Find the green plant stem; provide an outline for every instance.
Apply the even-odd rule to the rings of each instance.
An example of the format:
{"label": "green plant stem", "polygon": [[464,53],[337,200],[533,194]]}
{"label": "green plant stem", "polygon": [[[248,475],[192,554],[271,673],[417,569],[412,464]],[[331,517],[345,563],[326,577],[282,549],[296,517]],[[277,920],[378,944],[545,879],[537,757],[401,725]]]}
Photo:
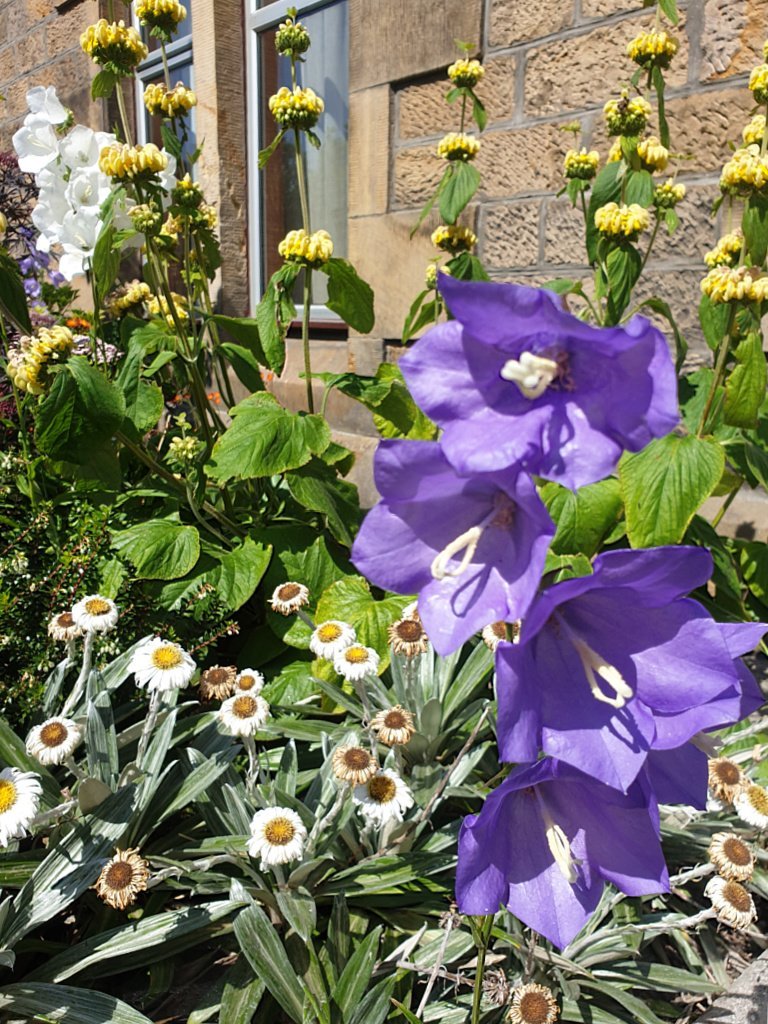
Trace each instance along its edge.
{"label": "green plant stem", "polygon": [[464,132],[465,121],[466,115],[466,111],[467,97],[466,92],[462,92],[462,104],[460,122],[460,132]]}
{"label": "green plant stem", "polygon": [[[23,401],[14,382],[6,373],[7,378],[10,382],[19,426],[18,434],[24,457],[24,465],[29,488],[29,497],[33,510],[37,510],[37,503],[32,464],[32,455],[30,450]],[[3,352],[7,359],[8,341],[2,316],[0,316],[0,335],[3,341]]]}
{"label": "green plant stem", "polygon": [[301,131],[298,129],[294,129],[295,145],[295,157],[297,178],[303,225],[304,229],[308,235],[311,233],[309,207],[308,195],[303,155],[301,145]]}
{"label": "green plant stem", "polygon": [[128,118],[122,86],[122,79],[118,79],[115,88],[116,97],[125,141],[129,146],[133,146],[133,142],[129,119]]}
{"label": "green plant stem", "polygon": [[741,482],[739,485],[730,491],[725,500],[713,519],[711,524],[714,530],[716,529],[730,506],[738,494],[741,487]]}
{"label": "green plant stem", "polygon": [[730,348],[731,332],[735,319],[735,311],[732,307],[728,327],[720,343],[711,387],[701,417],[696,433],[696,437],[701,437],[705,432],[709,416],[718,388],[724,375],[725,366]]}
{"label": "green plant stem", "polygon": [[73,688],[62,709],[61,714],[65,717],[76,709],[83,695],[90,672],[92,661],[94,634],[93,630],[88,630],[85,635],[81,669]]}
{"label": "green plant stem", "polygon": [[144,723],[138,745],[136,761],[137,768],[141,769],[151,735],[156,723],[160,706],[160,691],[153,690],[150,697],[150,704],[148,713]]}
{"label": "green plant stem", "polygon": [[307,267],[304,271],[303,288],[302,331],[302,343],[304,363],[304,371],[306,379],[307,407],[310,414],[314,413],[314,404],[312,384],[312,377],[309,322],[311,305],[311,269]]}
{"label": "green plant stem", "polygon": [[474,979],[471,1024],[479,1024],[481,1012],[482,988],[486,956],[493,922],[493,915],[486,915],[474,928],[477,953],[475,975]]}
{"label": "green plant stem", "polygon": [[640,271],[641,275],[646,265],[656,239],[661,221],[661,217],[657,214],[650,240],[642,261]]}
{"label": "green plant stem", "polygon": [[167,57],[166,44],[165,40],[161,38],[161,54],[166,88],[169,92],[171,89],[171,79],[169,66]]}

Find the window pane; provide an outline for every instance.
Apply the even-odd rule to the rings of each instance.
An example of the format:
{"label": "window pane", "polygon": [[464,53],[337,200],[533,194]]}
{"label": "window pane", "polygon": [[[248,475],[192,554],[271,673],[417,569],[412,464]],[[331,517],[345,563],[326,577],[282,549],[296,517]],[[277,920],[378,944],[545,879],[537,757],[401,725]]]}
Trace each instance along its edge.
{"label": "window pane", "polygon": [[[179,83],[191,89],[193,84],[191,53],[184,54],[181,60],[172,61],[170,65],[170,78],[172,87]],[[150,116],[142,104],[142,111],[145,122],[146,141],[153,143],[162,148],[163,144],[161,129],[162,118],[155,116]],[[188,160],[194,152],[196,147],[195,113],[194,108],[185,120],[188,131],[188,137],[183,141],[182,150],[183,156]],[[148,84],[159,84],[165,86],[165,80],[162,67],[152,67],[151,71],[147,69],[140,70],[140,77],[143,91]]]}
{"label": "window pane", "polygon": [[[173,47],[180,42],[186,37],[190,37],[189,41],[191,46],[192,24],[192,17],[191,0],[188,0],[184,5],[187,11],[187,17],[180,23],[177,31],[173,36],[169,46]],[[155,53],[159,55],[161,47],[161,42],[156,36],[152,36],[148,27],[139,25],[138,21],[134,22],[139,28],[144,43],[148,46],[151,55]]]}
{"label": "window pane", "polygon": [[[309,185],[310,218],[313,230],[323,228],[329,231],[334,241],[334,255],[345,256],[347,251],[347,151],[348,129],[347,8],[345,0],[340,1],[300,18],[313,38],[306,63],[296,65],[299,85],[310,87],[322,97],[326,108],[315,129],[323,144],[319,150],[307,144],[302,134],[302,141]],[[290,135],[280,146],[268,164],[261,183],[264,284],[281,263],[276,247],[288,231],[303,226],[295,170],[294,140]],[[274,45],[274,29],[259,34],[262,106],[261,117],[261,145],[266,146],[276,135],[275,123],[267,107],[267,99],[282,86],[290,87],[290,61],[277,55]],[[324,277],[315,274],[315,302],[323,303],[327,297]]]}

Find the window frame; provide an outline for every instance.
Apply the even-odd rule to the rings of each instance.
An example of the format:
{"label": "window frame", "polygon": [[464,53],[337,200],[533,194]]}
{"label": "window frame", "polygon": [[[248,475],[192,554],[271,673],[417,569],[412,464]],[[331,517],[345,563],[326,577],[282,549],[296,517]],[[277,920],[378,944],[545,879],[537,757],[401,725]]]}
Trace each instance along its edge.
{"label": "window frame", "polygon": [[[263,295],[261,282],[263,273],[262,207],[258,161],[260,146],[260,128],[263,106],[269,98],[262,95],[259,61],[259,37],[261,33],[276,28],[286,17],[290,8],[297,8],[297,19],[334,4],[340,0],[278,0],[259,7],[259,0],[246,0],[246,62],[247,124],[251,127],[247,141],[247,175],[249,259],[249,292],[253,311]],[[310,318],[312,322],[335,327],[343,325],[343,320],[326,306],[313,303],[310,308]],[[303,308],[300,303],[296,305],[298,319],[302,317]]]}
{"label": "window frame", "polygon": [[[149,115],[144,105],[144,90],[150,81],[164,76],[164,65],[160,48],[149,52],[148,56],[136,69],[134,95],[136,131],[137,142],[143,146],[150,140],[148,131]],[[166,54],[169,72],[172,80],[174,70],[181,65],[189,65],[190,89],[195,90],[195,77],[193,39],[193,30],[166,44]],[[197,132],[195,107],[190,112],[189,123],[192,137],[196,144]],[[141,33],[141,26],[132,10],[134,27]]]}

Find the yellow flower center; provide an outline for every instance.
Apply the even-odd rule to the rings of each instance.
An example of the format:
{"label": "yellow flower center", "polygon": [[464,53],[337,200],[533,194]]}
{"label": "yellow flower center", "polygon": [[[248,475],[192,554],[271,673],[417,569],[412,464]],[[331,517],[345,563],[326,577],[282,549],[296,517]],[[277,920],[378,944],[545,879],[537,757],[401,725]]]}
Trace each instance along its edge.
{"label": "yellow flower center", "polygon": [[338,640],[342,635],[342,630],[336,623],[326,623],[318,628],[318,638],[324,643],[329,643]]}
{"label": "yellow flower center", "polygon": [[756,811],[762,815],[768,815],[768,792],[760,786],[754,785],[749,785],[746,790],[746,795],[750,804]]}
{"label": "yellow flower center", "polygon": [[739,882],[730,881],[723,887],[722,894],[723,898],[735,909],[741,913],[748,913],[751,909],[751,899],[749,893]]}
{"label": "yellow flower center", "polygon": [[394,798],[396,794],[396,786],[394,781],[387,775],[376,775],[367,784],[369,795],[372,800],[382,804],[391,802]]}
{"label": "yellow flower center", "polygon": [[182,664],[182,656],[180,648],[174,644],[168,644],[157,648],[152,653],[152,662],[155,667],[162,670],[167,670],[175,668]]}
{"label": "yellow flower center", "polygon": [[285,846],[294,838],[296,830],[292,822],[284,817],[276,817],[266,824],[264,830],[264,835],[266,839],[271,845],[278,846]]}
{"label": "yellow flower center", "polygon": [[88,614],[94,616],[98,616],[108,614],[111,609],[111,605],[104,599],[96,597],[90,599],[85,602],[85,609]]}
{"label": "yellow flower center", "polygon": [[18,795],[16,786],[12,781],[5,779],[0,780],[0,814],[4,813],[11,809],[17,801]]}
{"label": "yellow flower center", "polygon": [[68,735],[68,731],[64,725],[58,722],[51,722],[42,727],[40,734],[40,739],[44,746],[51,748],[55,748],[64,742]]}
{"label": "yellow flower center", "polygon": [[246,695],[235,698],[232,705],[232,713],[237,717],[241,719],[246,719],[252,717],[256,712],[258,705],[256,700],[252,697]]}
{"label": "yellow flower center", "polygon": [[129,862],[118,860],[109,865],[105,875],[105,883],[112,889],[117,890],[121,890],[129,887],[133,879],[133,869]]}
{"label": "yellow flower center", "polygon": [[364,664],[370,660],[369,653],[365,647],[357,645],[353,645],[345,650],[343,655],[346,661],[352,664]]}
{"label": "yellow flower center", "polygon": [[256,685],[256,681],[253,675],[248,674],[240,677],[238,684],[239,688],[243,690],[250,690]]}

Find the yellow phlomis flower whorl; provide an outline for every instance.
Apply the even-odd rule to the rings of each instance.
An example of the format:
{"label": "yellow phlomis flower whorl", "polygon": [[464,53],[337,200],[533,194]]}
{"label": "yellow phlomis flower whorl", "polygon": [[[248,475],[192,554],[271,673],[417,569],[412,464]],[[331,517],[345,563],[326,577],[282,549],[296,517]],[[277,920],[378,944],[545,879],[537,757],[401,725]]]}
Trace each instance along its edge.
{"label": "yellow phlomis flower whorl", "polygon": [[743,300],[760,302],[768,298],[768,276],[757,276],[761,273],[759,268],[721,266],[712,268],[701,282],[701,290],[714,303],[722,303]]}
{"label": "yellow phlomis flower whorl", "polygon": [[481,80],[485,73],[485,69],[479,61],[475,59],[471,59],[460,58],[450,65],[447,71],[448,77],[456,86],[463,87],[473,87]]}
{"label": "yellow phlomis flower whorl", "polygon": [[164,33],[171,34],[175,29],[187,16],[187,9],[176,0],[138,0],[136,7],[136,13],[141,22],[148,27],[161,29]]}
{"label": "yellow phlomis flower whorl", "polygon": [[333,254],[333,242],[329,233],[321,229],[309,235],[303,228],[289,232],[279,244],[278,252],[286,261],[295,262],[312,267],[316,267],[326,263],[330,260]]}
{"label": "yellow phlomis flower whorl", "polygon": [[102,18],[83,32],[80,38],[81,48],[95,63],[109,65],[111,69],[120,74],[128,74],[146,58],[148,50],[135,28],[126,25],[122,20],[111,23]]}
{"label": "yellow phlomis flower whorl", "polygon": [[440,225],[431,235],[432,244],[442,250],[454,253],[470,250],[477,242],[477,235],[468,227],[460,225]]}
{"label": "yellow phlomis flower whorl", "polygon": [[305,52],[309,49],[311,42],[309,34],[306,28],[300,21],[296,21],[291,17],[287,17],[285,21],[280,23],[275,36],[275,45],[277,52],[285,56],[297,56]]}
{"label": "yellow phlomis flower whorl", "polygon": [[72,351],[74,339],[70,330],[62,325],[50,328],[40,328],[34,337],[25,336],[20,339],[19,347],[10,351],[6,371],[8,376],[16,387],[31,394],[38,395],[44,393],[48,380],[47,368],[49,364],[63,361]]}
{"label": "yellow phlomis flower whorl", "polygon": [[748,145],[752,144],[761,145],[765,133],[766,125],[766,118],[764,114],[756,114],[744,128],[742,131],[742,136],[744,143]]}
{"label": "yellow phlomis flower whorl", "polygon": [[166,90],[164,86],[159,84],[151,84],[146,87],[144,94],[144,103],[147,110],[151,115],[163,114],[169,117],[173,117],[187,112],[197,105],[197,97],[194,91],[185,87],[182,83],[178,83],[172,90]]}
{"label": "yellow phlomis flower whorl", "polygon": [[458,133],[452,132],[445,135],[437,145],[437,156],[450,161],[456,160],[469,161],[473,160],[480,148],[480,143],[476,136],[462,132]]}
{"label": "yellow phlomis flower whorl", "polygon": [[759,145],[751,144],[743,148],[736,150],[732,157],[724,166],[721,174],[720,183],[721,190],[733,193],[748,193],[753,190],[760,190],[768,186],[768,156],[761,155]]}
{"label": "yellow phlomis flower whorl", "polygon": [[312,89],[295,86],[293,90],[283,85],[270,99],[268,104],[270,111],[279,125],[284,128],[308,129],[314,126],[324,109],[324,102]]}
{"label": "yellow phlomis flower whorl", "polygon": [[628,90],[623,90],[619,99],[609,100],[604,107],[604,114],[609,135],[638,135],[644,130],[652,111],[650,104],[642,97],[629,98]]}
{"label": "yellow phlomis flower whorl", "polygon": [[657,185],[654,190],[653,201],[655,207],[662,209],[671,209],[684,199],[686,192],[686,186],[680,183],[676,183],[671,178],[666,181]]}
{"label": "yellow phlomis flower whorl", "polygon": [[[174,318],[167,300],[163,294],[158,296],[152,296],[147,303],[147,308],[150,315],[154,317],[164,317],[169,327],[174,328],[175,324]],[[171,291],[171,295],[178,320],[183,324],[189,320],[189,316],[186,297]]]}
{"label": "yellow phlomis flower whorl", "polygon": [[168,156],[152,143],[142,145],[132,146],[116,143],[102,149],[99,159],[99,169],[114,180],[137,179],[147,179],[168,167]]}
{"label": "yellow phlomis flower whorl", "polygon": [[667,68],[680,47],[678,42],[665,31],[654,31],[642,32],[627,45],[627,54],[635,63],[644,68],[658,67]]}
{"label": "yellow phlomis flower whorl", "polygon": [[107,312],[114,318],[118,318],[131,309],[150,299],[152,295],[150,288],[145,282],[134,280],[115,292],[106,303]]}
{"label": "yellow phlomis flower whorl", "polygon": [[567,178],[572,179],[590,180],[596,175],[599,163],[599,153],[593,150],[588,152],[583,146],[579,151],[572,149],[568,150],[564,159],[564,173]]}
{"label": "yellow phlomis flower whorl", "polygon": [[647,210],[637,204],[621,205],[611,202],[598,209],[595,214],[595,225],[600,233],[610,238],[633,239],[642,231],[648,228],[650,220]]}
{"label": "yellow phlomis flower whorl", "polygon": [[741,230],[736,230],[721,237],[714,248],[707,253],[704,258],[708,267],[712,268],[720,266],[734,267],[739,260],[744,239]]}
{"label": "yellow phlomis flower whorl", "polygon": [[749,81],[749,88],[752,92],[756,103],[764,103],[768,102],[768,63],[763,63],[752,70]]}
{"label": "yellow phlomis flower whorl", "polygon": [[607,161],[609,163],[621,161],[623,155],[620,139],[616,139],[612,144],[609,150]]}
{"label": "yellow phlomis flower whorl", "polygon": [[637,153],[644,168],[651,171],[661,171],[666,168],[669,158],[669,152],[667,148],[662,145],[657,137],[653,136],[649,137],[640,141],[637,147]]}

